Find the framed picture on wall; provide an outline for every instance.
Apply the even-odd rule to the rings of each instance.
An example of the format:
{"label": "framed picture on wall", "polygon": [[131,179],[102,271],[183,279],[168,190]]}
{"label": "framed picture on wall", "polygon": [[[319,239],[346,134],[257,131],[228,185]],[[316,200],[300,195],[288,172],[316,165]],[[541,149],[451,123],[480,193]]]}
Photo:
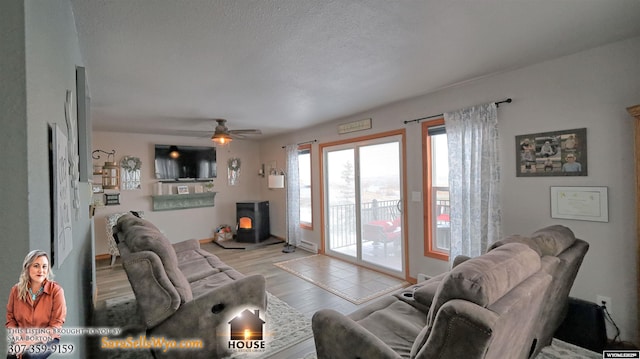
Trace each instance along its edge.
{"label": "framed picture on wall", "polygon": [[554,218],[604,222],[608,222],[608,202],[607,187],[562,187],[550,186],[551,200],[551,217]]}
{"label": "framed picture on wall", "polygon": [[517,177],[564,176],[587,176],[587,143],[586,128],[550,132],[536,133],[516,136],[516,173]]}
{"label": "framed picture on wall", "polygon": [[189,194],[189,190],[188,186],[184,185],[178,185],[177,188],[178,194]]}
{"label": "framed picture on wall", "polygon": [[53,194],[51,206],[52,205],[51,218],[53,225],[51,259],[51,265],[60,268],[67,256],[71,253],[73,246],[71,212],[71,177],[69,169],[69,157],[67,135],[55,122],[49,126],[50,158],[51,175],[50,182],[51,190]]}

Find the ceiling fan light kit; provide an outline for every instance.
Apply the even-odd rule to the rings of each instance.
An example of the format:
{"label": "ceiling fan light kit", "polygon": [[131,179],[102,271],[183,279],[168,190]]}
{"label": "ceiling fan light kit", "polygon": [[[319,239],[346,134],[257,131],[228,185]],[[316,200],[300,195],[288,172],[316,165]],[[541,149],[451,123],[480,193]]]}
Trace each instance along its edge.
{"label": "ceiling fan light kit", "polygon": [[211,140],[215,143],[222,146],[227,144],[231,142],[232,140],[231,136],[227,134],[223,133],[216,133],[212,136]]}
{"label": "ceiling fan light kit", "polygon": [[261,134],[261,131],[256,129],[230,130],[226,125],[226,119],[216,119],[217,124],[215,128],[215,131],[211,139],[213,142],[219,145],[225,145],[233,140],[233,137],[238,137],[242,138],[245,135],[255,134],[257,135]]}

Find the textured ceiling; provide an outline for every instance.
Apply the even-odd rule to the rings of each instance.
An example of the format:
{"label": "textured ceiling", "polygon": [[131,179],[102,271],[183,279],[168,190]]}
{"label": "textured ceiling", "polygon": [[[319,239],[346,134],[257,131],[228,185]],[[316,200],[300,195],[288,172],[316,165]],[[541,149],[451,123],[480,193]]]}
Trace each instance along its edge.
{"label": "textured ceiling", "polygon": [[434,91],[450,85],[574,53],[615,41],[640,35],[640,0],[466,0],[364,0],[360,1],[310,0],[265,1],[231,0],[72,0],[81,48],[88,73],[94,129],[100,130],[185,135],[212,132],[215,118],[227,118],[230,129],[259,128],[268,136],[290,131],[353,114],[382,105]]}

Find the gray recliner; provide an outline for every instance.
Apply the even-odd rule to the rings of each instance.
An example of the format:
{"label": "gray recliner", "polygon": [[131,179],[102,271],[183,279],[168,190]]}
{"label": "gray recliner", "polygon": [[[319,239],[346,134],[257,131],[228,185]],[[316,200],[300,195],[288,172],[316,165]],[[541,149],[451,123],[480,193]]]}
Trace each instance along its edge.
{"label": "gray recliner", "polygon": [[546,346],[551,344],[554,334],[567,315],[569,294],[584,258],[589,248],[589,244],[585,241],[577,238],[569,228],[559,225],[553,225],[541,229],[533,233],[530,237],[516,236],[509,236],[492,244],[490,251],[509,243],[522,243],[527,245],[540,255],[543,268],[552,276],[552,282],[543,303],[543,307],[540,316],[539,325],[536,331],[536,346],[534,356]]}
{"label": "gray recliner", "polygon": [[154,349],[154,357],[159,358],[212,358],[225,356],[227,350],[225,344],[230,338],[224,337],[220,331],[238,310],[247,308],[265,310],[266,304],[265,278],[259,275],[245,276],[225,264],[217,257],[201,248],[198,240],[189,240],[173,244],[150,222],[128,213],[120,217],[113,230],[123,262],[123,266],[133,289],[137,303],[149,336],[162,337],[168,340],[201,339],[204,347],[192,350],[180,349],[169,350],[165,352],[160,348]]}
{"label": "gray recliner", "polygon": [[538,318],[551,278],[541,266],[540,255],[524,244],[510,243],[478,257],[470,259],[454,267],[451,271],[410,288],[385,297],[347,316],[330,309],[324,309],[315,313],[312,319],[312,325],[318,358],[448,358],[452,359],[465,358],[528,358],[531,352]]}

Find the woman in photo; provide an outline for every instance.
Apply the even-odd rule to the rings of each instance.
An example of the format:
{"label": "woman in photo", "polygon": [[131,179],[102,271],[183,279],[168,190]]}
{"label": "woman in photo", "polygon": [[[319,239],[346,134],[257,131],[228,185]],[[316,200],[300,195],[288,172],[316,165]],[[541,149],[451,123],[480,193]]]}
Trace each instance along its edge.
{"label": "woman in photo", "polygon": [[[18,358],[22,359],[33,358],[47,358],[52,352],[50,346],[59,343],[60,335],[55,330],[61,328],[65,321],[67,311],[63,288],[52,280],[53,275],[49,266],[49,257],[46,252],[39,250],[33,250],[27,254],[23,262],[22,269],[18,282],[11,289],[6,310],[6,327],[11,340],[8,344],[9,351],[7,358]],[[26,329],[42,328],[41,331],[27,330]]]}

